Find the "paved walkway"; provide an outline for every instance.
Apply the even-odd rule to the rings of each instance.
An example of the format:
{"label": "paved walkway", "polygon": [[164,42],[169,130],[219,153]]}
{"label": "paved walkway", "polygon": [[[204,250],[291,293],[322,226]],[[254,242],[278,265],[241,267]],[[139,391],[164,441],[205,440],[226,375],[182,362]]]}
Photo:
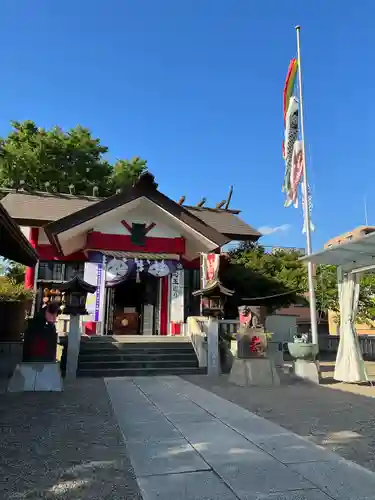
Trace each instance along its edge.
{"label": "paved walkway", "polygon": [[248,500],[264,499],[283,500],[326,500],[330,498],[344,500],[375,500],[375,474],[311,443],[283,428],[178,377],[140,378],[133,379],[107,379],[106,384],[117,419],[125,440],[127,448],[144,500],[231,500],[235,499]]}

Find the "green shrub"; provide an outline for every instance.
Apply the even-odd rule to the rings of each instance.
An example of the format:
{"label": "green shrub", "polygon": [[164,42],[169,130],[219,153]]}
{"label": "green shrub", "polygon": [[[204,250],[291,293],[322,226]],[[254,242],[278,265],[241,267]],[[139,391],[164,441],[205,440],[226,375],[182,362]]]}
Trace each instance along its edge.
{"label": "green shrub", "polygon": [[33,300],[34,294],[33,290],[27,289],[22,284],[18,284],[12,279],[5,276],[0,276],[0,302],[21,302]]}

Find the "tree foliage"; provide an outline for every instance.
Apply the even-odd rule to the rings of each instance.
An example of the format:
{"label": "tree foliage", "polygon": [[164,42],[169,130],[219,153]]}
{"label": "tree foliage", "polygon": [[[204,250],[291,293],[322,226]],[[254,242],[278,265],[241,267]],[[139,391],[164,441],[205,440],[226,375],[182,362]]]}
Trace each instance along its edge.
{"label": "tree foliage", "polygon": [[[267,305],[271,310],[297,303],[308,305],[307,298],[308,286],[307,267],[299,258],[303,255],[297,251],[289,250],[279,250],[269,253],[260,245],[241,245],[229,254],[229,265],[223,270],[223,280],[228,287],[236,291],[235,302],[246,297],[248,303],[261,304]],[[316,267],[315,278],[315,285],[317,309],[322,312],[329,310],[339,312],[337,281],[337,272],[335,266],[322,265]],[[375,316],[375,274],[365,274],[361,281],[358,317],[359,321],[370,322]],[[250,300],[261,297],[270,297],[263,300]]]}
{"label": "tree foliage", "polygon": [[23,284],[25,279],[26,266],[23,265],[14,261],[6,259],[0,259],[0,276],[4,276],[8,278],[13,282],[19,284]]}
{"label": "tree foliage", "polygon": [[54,127],[49,130],[38,127],[32,120],[22,122],[12,121],[12,130],[6,138],[0,139],[0,187],[17,187],[22,180],[29,189],[56,192],[69,192],[69,186],[73,185],[75,194],[92,194],[94,186],[98,188],[99,194],[104,196],[112,194],[119,188],[132,183],[146,167],[146,161],[136,157],[131,160],[119,160],[112,166],[105,157],[108,151],[107,147],[101,144],[100,139],[94,138],[89,130],[79,125],[65,132],[59,127]]}

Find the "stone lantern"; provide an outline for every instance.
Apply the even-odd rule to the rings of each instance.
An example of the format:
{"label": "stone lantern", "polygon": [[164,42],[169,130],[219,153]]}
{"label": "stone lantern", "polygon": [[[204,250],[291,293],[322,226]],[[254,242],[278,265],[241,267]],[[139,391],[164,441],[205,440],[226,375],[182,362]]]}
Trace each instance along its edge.
{"label": "stone lantern", "polygon": [[70,323],[68,337],[66,371],[66,379],[72,379],[76,378],[76,373],[77,369],[81,335],[79,320],[79,316],[87,314],[86,307],[86,301],[88,292],[92,294],[96,292],[97,287],[86,282],[76,275],[72,280],[58,286],[62,296],[62,304],[61,308],[64,314],[70,315]]}
{"label": "stone lantern", "polygon": [[210,283],[203,289],[193,292],[193,296],[201,296],[201,305],[202,315],[207,317],[220,318],[224,316],[224,308],[227,297],[233,296],[234,291],[230,290],[223,286],[219,280],[215,280],[214,282]]}
{"label": "stone lantern", "polygon": [[86,282],[76,275],[72,280],[58,286],[58,288],[62,295],[62,304],[61,308],[64,314],[75,316],[83,315],[87,314],[86,307],[86,301],[88,293],[94,294],[97,288],[97,287]]}

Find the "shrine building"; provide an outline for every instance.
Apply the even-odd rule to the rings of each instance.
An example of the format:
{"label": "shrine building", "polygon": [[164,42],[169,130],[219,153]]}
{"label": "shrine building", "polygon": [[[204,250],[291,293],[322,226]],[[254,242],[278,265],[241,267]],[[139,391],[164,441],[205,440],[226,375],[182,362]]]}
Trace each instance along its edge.
{"label": "shrine building", "polygon": [[133,186],[107,198],[22,190],[2,190],[0,194],[2,204],[22,231],[39,256],[38,265],[26,269],[25,285],[36,290],[35,310],[40,309],[45,302],[51,299],[55,287],[77,275],[86,281],[97,286],[97,292],[87,299],[87,324],[96,334],[169,335],[174,325],[184,323],[188,316],[199,315],[199,298],[192,293],[200,288],[200,254],[205,253],[219,253],[224,246],[233,241],[256,241],[262,235],[239,218],[239,211],[222,208],[223,203],[214,208],[205,208],[201,203],[196,206],[183,205],[183,198],[177,203],[160,192],[152,174],[147,172],[141,176]]}

